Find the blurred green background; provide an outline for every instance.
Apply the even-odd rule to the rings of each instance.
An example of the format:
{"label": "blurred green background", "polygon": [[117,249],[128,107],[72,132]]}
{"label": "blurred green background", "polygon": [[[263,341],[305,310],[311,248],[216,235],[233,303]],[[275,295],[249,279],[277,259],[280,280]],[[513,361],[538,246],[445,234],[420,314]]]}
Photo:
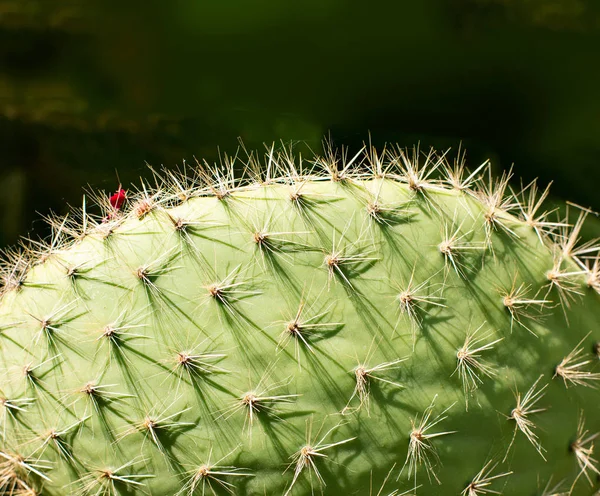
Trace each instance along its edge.
{"label": "blurred green background", "polygon": [[262,143],[280,139],[303,141],[318,150],[322,136],[330,131],[335,142],[357,148],[372,132],[373,142],[456,148],[462,141],[474,166],[489,156],[498,170],[515,165],[518,174],[528,180],[538,176],[544,183],[555,179],[554,195],[600,210],[600,2],[596,0],[366,0],[172,0],[166,1],[0,0],[0,247],[15,242],[19,233],[45,233],[38,213],[66,212],[66,203],[80,204],[83,186],[115,190],[119,179],[126,184],[148,174],[145,164],[173,166],[200,156],[215,159],[218,150],[234,152],[239,135],[249,148],[262,148]]}

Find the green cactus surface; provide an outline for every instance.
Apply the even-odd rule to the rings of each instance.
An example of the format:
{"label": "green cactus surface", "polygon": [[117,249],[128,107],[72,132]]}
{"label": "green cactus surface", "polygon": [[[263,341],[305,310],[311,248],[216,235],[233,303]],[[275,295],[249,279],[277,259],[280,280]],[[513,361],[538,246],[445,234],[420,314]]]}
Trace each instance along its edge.
{"label": "green cactus surface", "polygon": [[[541,204],[549,192],[532,183],[516,193],[509,188],[510,175],[492,179],[487,163],[470,173],[461,160],[449,163],[443,154],[391,148],[379,153],[368,147],[355,156],[329,150],[309,161],[269,148],[264,160],[248,159],[243,178],[235,178],[233,160],[176,173],[157,173],[136,192],[88,195],[83,207],[64,218],[51,218],[52,239],[28,242],[6,253],[0,309],[0,490],[1,495],[185,496],[200,495],[466,495],[501,494],[521,496],[598,493],[600,469],[595,444],[600,441],[600,357],[600,268],[597,243],[579,241],[586,210],[558,218]],[[92,215],[91,200],[103,211]]]}

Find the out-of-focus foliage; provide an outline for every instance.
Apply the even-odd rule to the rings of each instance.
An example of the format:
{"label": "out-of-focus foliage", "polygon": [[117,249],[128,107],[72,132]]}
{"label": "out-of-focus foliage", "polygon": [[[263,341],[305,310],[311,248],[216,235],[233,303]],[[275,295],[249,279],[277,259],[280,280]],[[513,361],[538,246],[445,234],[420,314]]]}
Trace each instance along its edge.
{"label": "out-of-focus foliage", "polygon": [[15,241],[16,235],[29,229],[37,211],[65,211],[65,202],[79,203],[84,183],[110,190],[146,174],[144,163],[172,166],[197,156],[216,159],[218,149],[233,152],[239,135],[249,148],[260,148],[265,141],[294,139],[317,148],[322,135],[330,131],[335,141],[357,148],[370,130],[375,144],[388,141],[444,148],[464,143],[474,164],[490,156],[499,170],[515,163],[519,175],[556,181],[553,193],[599,210],[600,156],[600,63],[600,4],[594,0],[427,0],[418,2],[323,0],[280,1],[272,0],[184,1],[0,0],[0,246]]}

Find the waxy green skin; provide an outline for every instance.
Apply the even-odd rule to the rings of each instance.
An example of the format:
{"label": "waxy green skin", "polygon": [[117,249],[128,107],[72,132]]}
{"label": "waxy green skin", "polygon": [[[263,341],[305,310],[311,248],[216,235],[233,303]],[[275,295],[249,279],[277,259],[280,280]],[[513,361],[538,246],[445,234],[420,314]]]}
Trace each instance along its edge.
{"label": "waxy green skin", "polygon": [[[483,205],[471,193],[446,188],[415,191],[394,179],[369,179],[307,181],[300,202],[290,198],[291,186],[274,182],[243,188],[220,199],[214,196],[191,197],[172,207],[159,204],[140,218],[133,212],[116,222],[109,235],[101,226],[32,267],[20,289],[6,292],[0,301],[0,389],[4,398],[30,398],[24,410],[2,416],[2,452],[41,461],[39,474],[24,470],[22,477],[41,494],[139,495],[214,494],[264,495],[389,495],[395,490],[427,496],[460,494],[487,463],[498,464],[492,475],[507,474],[486,487],[507,495],[538,495],[564,480],[561,491],[567,493],[579,475],[571,494],[590,495],[599,489],[596,474],[588,470],[593,486],[585,478],[570,447],[583,414],[590,435],[600,431],[600,393],[596,389],[568,383],[555,376],[555,367],[583,340],[584,358],[598,362],[592,348],[599,339],[600,298],[580,274],[573,276],[578,294],[561,306],[557,288],[549,290],[547,274],[554,262],[551,248],[542,244],[533,228],[509,214],[500,228],[491,230],[491,246],[461,253],[462,276],[439,250],[446,232],[467,234],[461,241],[480,248],[487,239]],[[501,340],[480,355],[494,373],[466,397],[457,369],[457,351],[478,327],[485,343]],[[435,398],[431,420],[448,408],[443,420],[426,433],[448,433],[431,439],[430,468],[422,461],[414,475],[406,463],[411,431]],[[544,459],[510,418],[518,392],[523,396],[541,375],[540,386],[548,384],[531,417]],[[502,299],[515,283],[531,286],[528,296],[553,301],[528,309],[534,317],[515,322]],[[368,368],[404,359],[372,375],[368,406],[355,393],[357,365]],[[429,300],[415,306],[420,323],[402,311],[398,296],[412,281]],[[316,448],[338,443],[312,458],[323,480],[310,468],[302,469],[294,484],[295,454],[306,444]],[[285,332],[303,302],[301,321],[319,325],[302,340]],[[394,212],[380,220],[370,215],[367,206],[374,195]],[[225,474],[199,480],[194,492],[189,480],[205,463]],[[205,369],[188,372],[180,357],[205,354]],[[275,399],[259,403],[250,423],[249,407],[240,400],[248,393]],[[94,398],[85,391],[87,383],[106,387]],[[339,264],[327,265],[326,257],[337,251]],[[563,267],[574,272],[581,270],[568,258]],[[109,471],[125,478],[125,482],[105,477]],[[215,297],[218,282],[230,287]],[[257,231],[271,234],[257,243]]]}

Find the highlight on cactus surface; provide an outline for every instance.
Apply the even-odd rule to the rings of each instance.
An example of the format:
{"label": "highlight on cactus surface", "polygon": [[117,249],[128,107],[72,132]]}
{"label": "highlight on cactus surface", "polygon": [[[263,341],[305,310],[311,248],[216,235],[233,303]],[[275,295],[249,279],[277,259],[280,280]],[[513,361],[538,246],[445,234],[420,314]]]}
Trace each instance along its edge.
{"label": "highlight on cactus surface", "polygon": [[391,146],[379,151],[367,144],[356,154],[327,145],[323,154],[306,159],[291,147],[271,145],[263,156],[224,157],[221,163],[150,172],[140,186],[86,194],[82,206],[63,217],[50,216],[51,236],[46,240],[28,239],[4,251],[1,264],[0,315],[0,496],[325,495],[593,495],[600,491],[600,351],[600,242],[582,238],[583,223],[593,212],[570,204],[559,210],[546,205],[550,188],[534,182],[513,190],[512,171],[494,178],[489,162],[467,169],[463,154],[451,161],[450,154]]}

